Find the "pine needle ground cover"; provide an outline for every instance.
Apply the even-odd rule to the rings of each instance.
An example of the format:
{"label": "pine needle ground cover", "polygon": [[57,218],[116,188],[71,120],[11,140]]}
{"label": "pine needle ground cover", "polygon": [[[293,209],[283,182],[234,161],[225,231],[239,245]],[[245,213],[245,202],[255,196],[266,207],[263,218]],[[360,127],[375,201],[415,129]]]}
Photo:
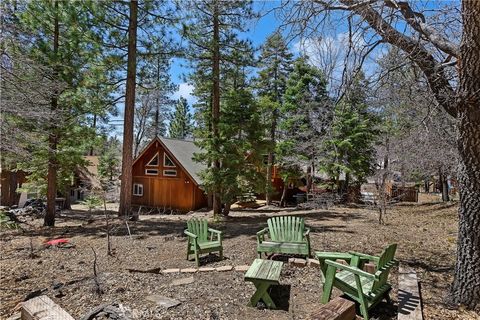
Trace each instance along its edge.
{"label": "pine needle ground cover", "polygon": [[[131,238],[123,222],[116,220],[112,228],[112,241],[113,255],[108,257],[104,217],[100,212],[89,215],[86,208],[77,207],[73,211],[62,214],[55,228],[40,230],[42,220],[33,220],[21,226],[26,230],[2,230],[1,240],[0,318],[7,318],[18,303],[30,293],[40,289],[74,317],[79,318],[97,305],[117,301],[130,310],[136,319],[304,319],[319,306],[322,292],[319,270],[311,267],[300,268],[285,264],[282,270],[279,310],[260,310],[245,306],[254,291],[253,285],[244,281],[242,271],[161,274],[155,271],[170,268],[194,268],[194,262],[185,260],[186,250],[186,238],[182,236],[189,215],[142,215],[140,221],[129,223]],[[256,257],[256,232],[266,226],[266,221],[271,215],[294,214],[305,217],[306,225],[311,228],[311,241],[313,250],[345,252],[351,250],[377,255],[387,243],[398,243],[396,258],[415,269],[421,283],[425,319],[473,319],[479,316],[472,311],[449,310],[442,302],[452,280],[457,232],[457,205],[432,202],[418,204],[393,206],[387,213],[387,225],[378,225],[376,211],[367,208],[347,207],[335,207],[328,210],[291,211],[265,210],[234,211],[226,220],[213,225],[224,232],[224,260],[220,261],[215,255],[201,259],[203,267],[236,266],[250,264]],[[178,300],[181,304],[166,310],[147,299],[151,295],[159,295]],[[396,308],[382,304],[371,315],[380,319],[396,319]],[[68,248],[44,248],[43,242],[55,238],[67,238],[76,246]],[[97,280],[103,293],[98,295],[93,274],[93,247],[97,255]],[[397,297],[397,270],[389,277],[394,289],[391,295],[395,304]],[[178,286],[172,283],[187,277],[193,277],[193,283]],[[196,216],[209,215],[204,212],[196,212]],[[153,272],[129,272],[130,269]],[[333,296],[340,294],[334,290]]]}

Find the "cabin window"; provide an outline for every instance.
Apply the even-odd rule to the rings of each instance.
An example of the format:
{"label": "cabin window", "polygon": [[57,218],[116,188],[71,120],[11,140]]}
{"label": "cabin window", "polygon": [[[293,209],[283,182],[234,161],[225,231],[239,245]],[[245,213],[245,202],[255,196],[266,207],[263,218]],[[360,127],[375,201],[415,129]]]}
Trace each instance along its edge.
{"label": "cabin window", "polygon": [[143,184],[140,184],[134,183],[133,188],[133,195],[136,196],[143,196]]}
{"label": "cabin window", "polygon": [[177,176],[177,170],[164,170],[163,173],[164,176],[169,176],[173,177]]}
{"label": "cabin window", "polygon": [[158,166],[159,164],[159,153],[157,152],[154,156],[147,164],[147,166]]}
{"label": "cabin window", "polygon": [[176,167],[175,163],[170,159],[166,153],[164,153],[164,167]]}
{"label": "cabin window", "polygon": [[158,173],[158,169],[145,169],[145,174],[148,175],[158,175],[159,171]]}

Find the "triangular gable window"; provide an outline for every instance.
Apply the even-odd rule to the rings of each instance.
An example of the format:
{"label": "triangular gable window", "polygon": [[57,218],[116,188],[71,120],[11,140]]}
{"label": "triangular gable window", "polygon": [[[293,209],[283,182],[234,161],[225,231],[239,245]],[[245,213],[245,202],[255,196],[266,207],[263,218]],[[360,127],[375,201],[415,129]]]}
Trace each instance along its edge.
{"label": "triangular gable window", "polygon": [[159,164],[159,153],[157,152],[153,158],[147,163],[147,166],[158,166]]}
{"label": "triangular gable window", "polygon": [[166,153],[164,153],[164,167],[176,167],[175,163],[172,161]]}

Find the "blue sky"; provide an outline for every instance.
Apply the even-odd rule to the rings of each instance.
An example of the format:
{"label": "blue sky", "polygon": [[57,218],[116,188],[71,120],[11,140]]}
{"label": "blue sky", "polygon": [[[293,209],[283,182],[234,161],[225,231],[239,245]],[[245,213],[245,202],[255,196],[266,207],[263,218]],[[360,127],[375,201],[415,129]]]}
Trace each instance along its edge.
{"label": "blue sky", "polygon": [[[297,55],[301,52],[307,54],[310,58],[310,63],[322,69],[327,78],[331,95],[335,97],[334,88],[339,88],[345,63],[345,50],[348,40],[347,24],[342,12],[332,13],[328,28],[323,29],[321,34],[307,35],[306,39],[290,39],[289,43],[292,53]],[[243,38],[249,39],[257,50],[263,44],[267,37],[279,28],[281,23],[272,10],[276,6],[280,4],[280,0],[254,0],[253,5],[254,11],[261,14],[261,18],[246,22],[248,31],[239,35]],[[178,90],[171,98],[178,99],[181,95],[192,105],[196,99],[191,94],[193,87],[187,83],[184,76],[189,73],[186,63],[180,59],[173,59],[170,71],[172,82],[178,85]],[[382,45],[370,53],[363,65],[363,69],[368,78],[377,67],[377,62],[386,52],[387,46]],[[425,1],[411,2],[415,6],[432,9],[450,5],[459,5],[458,1]],[[110,133],[121,138],[123,127],[123,104],[118,104],[119,116],[111,119],[116,128]],[[337,60],[330,72],[322,66],[322,59],[337,54]],[[366,41],[370,43],[375,38],[369,39],[371,32],[355,40],[360,50],[367,48]],[[433,14],[433,10],[427,10],[426,15]],[[402,27],[401,21],[397,27]]]}
{"label": "blue sky", "polygon": [[[269,11],[278,3],[278,1],[254,1],[253,4],[254,11],[262,15],[260,19],[256,19],[248,22],[248,31],[240,35],[240,37],[251,41],[255,49],[257,49],[261,46],[268,36],[272,34],[278,28],[279,24],[278,20],[275,19],[274,13]],[[190,94],[193,88],[193,87],[186,82],[183,76],[189,72],[188,68],[181,66],[186,64],[184,60],[178,59],[173,59],[171,70],[172,81],[179,85],[179,89],[173,96],[176,100],[181,96],[187,99],[190,105],[195,102],[195,98]],[[292,44],[292,50],[294,49]]]}
{"label": "blue sky", "polygon": [[[272,34],[279,26],[279,22],[275,17],[274,13],[269,11],[280,2],[276,1],[266,1],[254,1],[253,4],[254,11],[263,15],[259,18],[252,21],[248,21],[248,31],[240,35],[242,38],[249,39],[252,43],[255,49],[257,49],[261,46],[268,36]],[[172,59],[172,65],[170,71],[172,82],[178,85],[178,91],[171,97],[177,99],[181,96],[187,99],[188,102],[191,106],[195,101],[195,97],[191,95],[193,87],[187,83],[184,77],[189,71],[184,60],[176,58]],[[115,135],[121,139],[123,130],[123,114],[124,104],[122,103],[117,106],[119,113],[119,115],[110,119],[111,123],[115,125],[115,130],[111,132],[111,135]],[[293,52],[295,49],[293,42],[291,46]]]}

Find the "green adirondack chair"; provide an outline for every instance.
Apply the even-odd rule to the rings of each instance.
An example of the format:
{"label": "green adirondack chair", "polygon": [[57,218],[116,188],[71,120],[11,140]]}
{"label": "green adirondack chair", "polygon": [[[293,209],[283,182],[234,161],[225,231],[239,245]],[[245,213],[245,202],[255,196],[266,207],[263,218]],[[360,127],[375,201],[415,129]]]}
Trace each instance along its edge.
{"label": "green adirondack chair", "polygon": [[[280,216],[269,218],[267,221],[268,227],[263,229],[257,233],[257,249],[258,257],[261,258],[261,253],[272,253],[295,254],[304,255],[310,258],[310,239],[309,237],[310,229],[305,227],[304,218],[292,216]],[[266,240],[264,236],[268,234],[268,240]]]}
{"label": "green adirondack chair", "polygon": [[[330,300],[332,289],[335,286],[360,304],[360,311],[365,320],[368,320],[368,311],[372,308],[384,298],[389,302],[390,300],[388,294],[391,289],[391,285],[387,283],[388,276],[391,268],[399,264],[394,258],[397,244],[390,244],[379,257],[353,252],[349,252],[350,258],[350,264],[349,266],[335,262],[329,259],[325,260],[326,267],[326,272],[321,303],[325,304]],[[375,274],[368,273],[359,268],[359,265],[366,261],[374,261],[376,268]]]}
{"label": "green adirondack chair", "polygon": [[187,221],[187,229],[183,232],[188,236],[187,249],[187,260],[190,260],[190,255],[194,253],[197,267],[199,266],[199,255],[204,253],[219,252],[220,259],[223,259],[222,232],[208,227],[207,219],[200,219],[194,218]]}

